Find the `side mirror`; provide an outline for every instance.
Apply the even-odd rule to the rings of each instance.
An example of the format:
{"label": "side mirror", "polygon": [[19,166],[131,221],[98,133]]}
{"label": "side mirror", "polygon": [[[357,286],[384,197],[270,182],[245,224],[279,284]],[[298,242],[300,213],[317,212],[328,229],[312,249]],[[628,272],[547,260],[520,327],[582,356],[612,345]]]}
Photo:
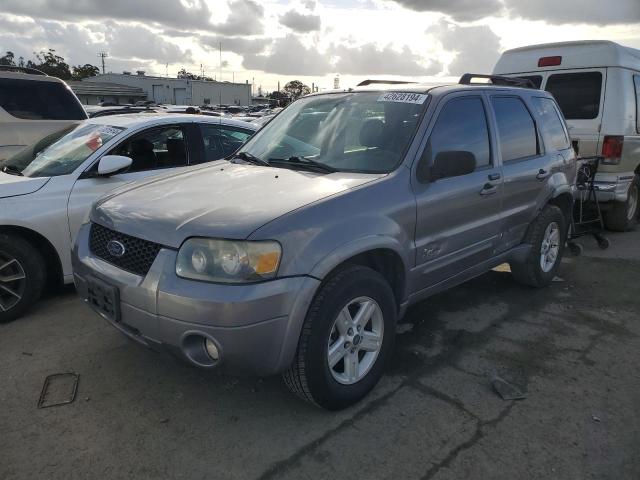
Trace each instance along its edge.
{"label": "side mirror", "polygon": [[466,175],[474,172],[476,168],[476,162],[475,155],[468,151],[441,151],[436,156],[431,171],[430,179],[434,181],[439,179]]}
{"label": "side mirror", "polygon": [[128,157],[119,155],[104,155],[100,160],[98,164],[98,175],[103,176],[107,176],[112,175],[126,169],[130,167],[132,163],[132,159]]}

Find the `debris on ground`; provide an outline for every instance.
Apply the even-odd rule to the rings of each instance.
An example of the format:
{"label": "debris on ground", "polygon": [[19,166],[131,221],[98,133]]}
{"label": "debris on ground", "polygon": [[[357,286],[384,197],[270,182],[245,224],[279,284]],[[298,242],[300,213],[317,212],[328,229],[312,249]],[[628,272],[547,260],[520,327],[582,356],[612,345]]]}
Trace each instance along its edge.
{"label": "debris on ground", "polygon": [[552,279],[552,282],[564,282],[564,279],[560,278],[562,277],[556,276]]}
{"label": "debris on ground", "polygon": [[72,403],[75,399],[78,387],[79,375],[75,373],[60,373],[50,375],[46,377],[43,386],[38,402],[38,408],[45,408]]}
{"label": "debris on ground", "polygon": [[598,416],[594,415],[592,415],[592,419],[596,422],[601,422],[601,420]]}
{"label": "debris on ground", "polygon": [[401,323],[403,324],[398,324],[396,327],[396,334],[402,334],[410,332],[413,330],[414,326],[412,323]]}
{"label": "debris on ground", "polygon": [[517,400],[526,398],[526,394],[521,390],[517,387],[498,376],[494,374],[491,378],[491,384],[494,389],[500,396],[504,400]]}

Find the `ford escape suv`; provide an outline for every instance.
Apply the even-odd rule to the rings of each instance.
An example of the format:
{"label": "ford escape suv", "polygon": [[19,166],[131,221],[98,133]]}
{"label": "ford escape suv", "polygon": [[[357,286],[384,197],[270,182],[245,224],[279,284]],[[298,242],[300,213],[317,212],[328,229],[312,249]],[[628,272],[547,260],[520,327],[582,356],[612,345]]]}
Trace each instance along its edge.
{"label": "ford escape suv", "polygon": [[172,351],[195,366],[261,375],[282,374],[288,387],[302,398],[328,409],[341,409],[359,400],[376,385],[392,352],[396,322],[410,305],[508,261],[517,281],[538,288],[550,283],[561,262],[572,206],[572,186],[576,172],[575,157],[562,116],[550,93],[512,86],[520,81],[492,77],[493,84],[476,84],[466,75],[461,84],[430,87],[417,84],[395,85],[374,83],[346,91],[309,95],[291,104],[252,138],[233,157],[172,177],[156,178],[113,192],[94,204],[89,222],[81,227],[73,254],[74,278],[80,297],[122,333],[149,348]]}

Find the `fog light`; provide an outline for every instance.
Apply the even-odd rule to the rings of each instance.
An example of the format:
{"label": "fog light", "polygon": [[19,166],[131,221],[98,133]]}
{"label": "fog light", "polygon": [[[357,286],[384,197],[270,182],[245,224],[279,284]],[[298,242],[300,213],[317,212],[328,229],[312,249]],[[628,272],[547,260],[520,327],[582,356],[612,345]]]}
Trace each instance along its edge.
{"label": "fog light", "polygon": [[207,338],[205,338],[205,348],[209,356],[216,362],[219,358],[219,353],[218,349],[213,341]]}

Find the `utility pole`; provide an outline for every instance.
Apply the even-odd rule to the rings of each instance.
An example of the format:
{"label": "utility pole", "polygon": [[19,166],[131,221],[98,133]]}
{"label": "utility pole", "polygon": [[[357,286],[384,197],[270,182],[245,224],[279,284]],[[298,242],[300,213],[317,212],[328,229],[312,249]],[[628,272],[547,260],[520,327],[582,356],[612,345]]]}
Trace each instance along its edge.
{"label": "utility pole", "polygon": [[102,68],[102,74],[105,74],[105,58],[109,57],[107,56],[109,55],[105,52],[99,52],[97,56],[100,58],[101,58]]}

